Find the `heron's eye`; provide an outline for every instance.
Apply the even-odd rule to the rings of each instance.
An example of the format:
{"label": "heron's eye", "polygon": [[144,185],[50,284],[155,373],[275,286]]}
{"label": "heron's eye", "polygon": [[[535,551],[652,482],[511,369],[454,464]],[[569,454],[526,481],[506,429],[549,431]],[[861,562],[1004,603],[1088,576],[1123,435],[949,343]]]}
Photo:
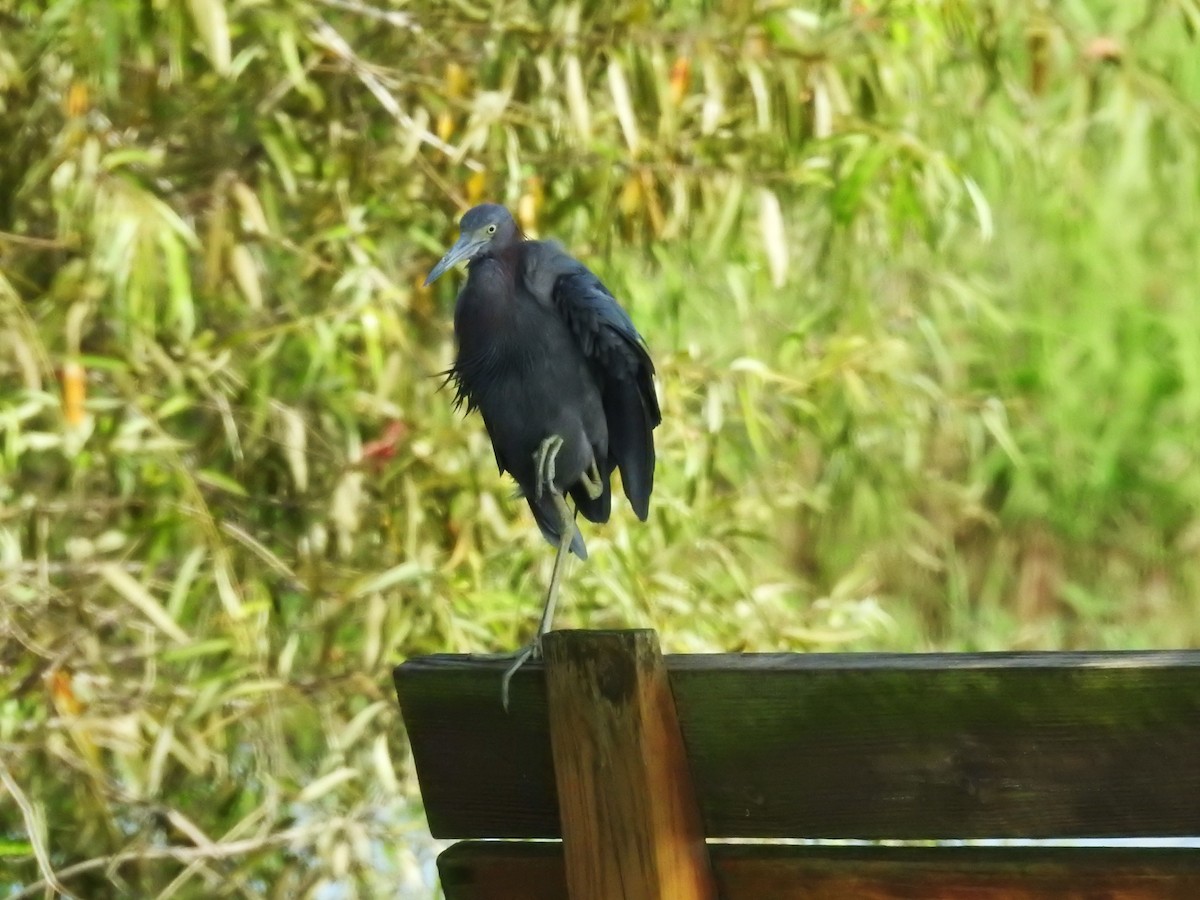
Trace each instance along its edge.
{"label": "heron's eye", "polygon": [[495,233],[498,227],[494,224],[489,224],[486,229],[487,233],[490,235]]}

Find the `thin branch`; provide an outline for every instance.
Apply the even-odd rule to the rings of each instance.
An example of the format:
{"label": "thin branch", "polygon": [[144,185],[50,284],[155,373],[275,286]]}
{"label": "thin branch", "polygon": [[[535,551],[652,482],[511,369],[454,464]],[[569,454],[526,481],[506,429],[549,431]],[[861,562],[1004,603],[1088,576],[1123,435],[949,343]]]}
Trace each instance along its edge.
{"label": "thin branch", "polygon": [[60,250],[79,246],[76,242],[68,242],[57,239],[37,237],[17,234],[5,231],[0,231],[0,242],[23,245],[39,249],[52,250]]}
{"label": "thin branch", "polygon": [[352,13],[416,33],[421,33],[422,29],[412,16],[401,11],[386,10],[347,0],[318,0],[322,5]]}
{"label": "thin branch", "polygon": [[71,865],[55,873],[43,870],[43,879],[27,886],[15,894],[9,895],[8,900],[29,900],[49,886],[67,895],[60,882],[91,871],[118,866],[137,861],[171,860],[183,863],[189,863],[248,855],[276,845],[303,842],[333,827],[330,822],[319,822],[256,838],[224,843],[215,843],[202,847],[164,847],[133,850],[97,857]]}
{"label": "thin branch", "polygon": [[[174,827],[189,838],[200,848],[209,849],[217,844],[197,825],[177,810],[166,809],[166,818]],[[174,895],[195,875],[208,869],[208,860],[193,860],[157,896],[155,900],[167,900]]]}
{"label": "thin branch", "polygon": [[290,588],[303,592],[304,588],[303,583],[292,568],[287,565],[278,555],[240,526],[229,520],[223,520],[220,525],[221,530],[252,552],[273,571],[286,580]]}
{"label": "thin branch", "polygon": [[[336,58],[348,65],[355,75],[386,111],[403,127],[416,133],[421,140],[455,160],[459,158],[459,150],[438,137],[427,129],[419,127],[414,119],[403,111],[395,99],[387,90],[379,79],[355,53],[347,41],[334,28],[324,21],[318,20],[314,23],[316,41]],[[477,161],[469,158],[461,161],[467,168],[475,172],[482,172],[485,168]]]}
{"label": "thin branch", "polygon": [[62,885],[53,871],[48,850],[44,843],[41,817],[31,802],[2,761],[0,761],[0,779],[20,809],[29,841],[43,878],[35,887],[50,887],[59,894],[68,897],[72,896]]}

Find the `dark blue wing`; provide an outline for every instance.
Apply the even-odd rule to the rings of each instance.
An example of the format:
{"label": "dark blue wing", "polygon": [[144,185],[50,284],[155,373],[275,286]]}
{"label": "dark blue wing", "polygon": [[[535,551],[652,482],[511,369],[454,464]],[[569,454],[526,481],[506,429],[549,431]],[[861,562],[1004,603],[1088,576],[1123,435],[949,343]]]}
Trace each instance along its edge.
{"label": "dark blue wing", "polygon": [[639,518],[645,521],[653,487],[655,454],[652,431],[661,421],[661,413],[653,384],[654,366],[644,343],[629,316],[598,278],[579,262],[570,259],[571,264],[553,280],[551,298],[591,366],[601,391],[609,435],[609,460],[607,476],[614,464],[620,469],[624,491]]}

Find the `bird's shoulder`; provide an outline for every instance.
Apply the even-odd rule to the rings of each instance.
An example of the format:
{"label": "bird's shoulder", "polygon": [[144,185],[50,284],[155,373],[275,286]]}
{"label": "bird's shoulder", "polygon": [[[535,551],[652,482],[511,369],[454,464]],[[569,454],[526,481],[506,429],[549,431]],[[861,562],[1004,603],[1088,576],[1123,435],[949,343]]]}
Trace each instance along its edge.
{"label": "bird's shoulder", "polygon": [[642,339],[629,315],[597,275],[558,244],[547,241],[526,241],[520,271],[523,286],[536,303],[557,315],[566,325],[580,351],[604,370],[607,377],[632,378],[639,372],[653,372],[653,367]]}
{"label": "bird's shoulder", "polygon": [[558,242],[541,240],[526,240],[521,246],[520,278],[526,290],[541,303],[548,304],[552,302],[556,284],[560,278],[577,274],[583,271],[587,271],[585,266],[571,255]]}
{"label": "bird's shoulder", "polygon": [[555,241],[526,241],[521,270],[521,278],[526,289],[538,302],[553,307],[573,323],[591,330],[600,327],[614,328],[628,337],[640,339],[630,318],[611,292],[595,273]]}

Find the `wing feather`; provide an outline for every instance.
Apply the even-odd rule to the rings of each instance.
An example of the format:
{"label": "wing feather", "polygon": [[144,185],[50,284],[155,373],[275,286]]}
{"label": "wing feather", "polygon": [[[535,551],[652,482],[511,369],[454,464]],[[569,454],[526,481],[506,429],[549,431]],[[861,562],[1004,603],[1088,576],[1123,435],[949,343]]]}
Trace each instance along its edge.
{"label": "wing feather", "polygon": [[563,252],[563,257],[572,264],[554,273],[551,298],[592,368],[600,388],[609,432],[609,453],[621,473],[625,493],[638,517],[645,521],[653,488],[655,453],[652,431],[661,423],[661,413],[653,383],[654,367],[645,344],[629,316],[595,274]]}

